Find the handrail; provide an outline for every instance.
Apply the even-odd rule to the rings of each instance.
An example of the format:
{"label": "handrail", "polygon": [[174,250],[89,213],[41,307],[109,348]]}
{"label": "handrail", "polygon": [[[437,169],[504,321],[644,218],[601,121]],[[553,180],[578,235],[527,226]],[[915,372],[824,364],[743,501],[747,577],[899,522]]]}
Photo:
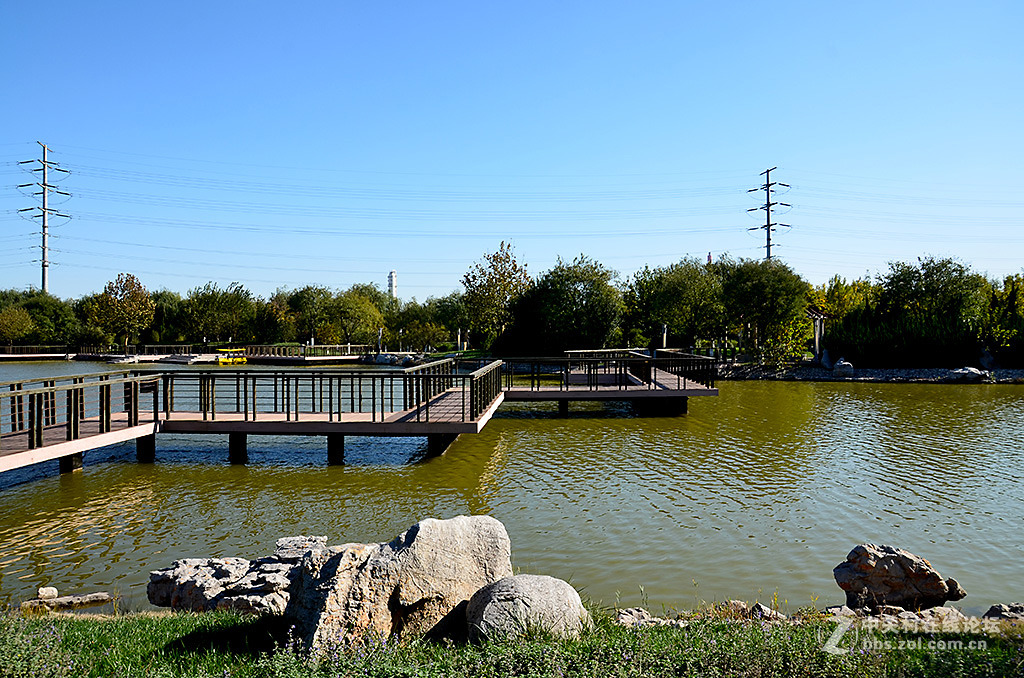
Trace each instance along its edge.
{"label": "handrail", "polygon": [[[158,374],[162,382],[162,411],[165,418],[172,419],[178,414],[200,414],[204,420],[214,420],[226,414],[242,415],[244,421],[256,420],[269,414],[284,415],[285,421],[296,421],[311,414],[326,415],[327,421],[341,420],[343,415],[370,414],[370,422],[385,421],[388,415],[405,412],[417,421],[432,421],[431,409],[444,399],[458,398],[461,405],[458,420],[473,421],[500,393],[500,360],[470,374],[455,374],[453,359],[444,359],[411,368],[383,370],[230,370],[139,371],[140,374]],[[452,411],[448,405],[446,417],[451,421]]]}
{"label": "handrail", "polygon": [[[569,390],[570,386],[583,387],[589,390],[614,389],[621,390],[660,389],[656,376],[658,371],[676,376],[676,388],[685,389],[689,381],[713,389],[716,376],[715,362],[707,358],[674,351],[653,357],[630,350],[629,355],[614,357],[560,357],[505,360],[505,389],[528,387],[534,391],[550,388]],[[557,385],[549,382],[556,377],[560,380]],[[529,383],[522,383],[528,375]]]}
{"label": "handrail", "polygon": [[70,352],[70,347],[66,345],[0,345],[0,354],[13,355],[24,355],[39,354],[51,355],[68,354]]}
{"label": "handrail", "polygon": [[[159,418],[158,398],[160,377],[156,375],[122,375],[112,378],[101,377],[93,381],[85,381],[86,374],[50,379],[41,387],[25,389],[20,387],[26,382],[10,384],[10,390],[0,393],[0,442],[11,437],[26,435],[28,450],[55,443],[80,439],[84,426],[95,427],[97,433],[111,432],[117,424],[132,427],[140,424],[141,401],[143,392],[152,392],[152,408],[150,415],[154,424]],[[56,441],[46,442],[47,433],[64,428],[64,435],[57,434]],[[123,398],[114,398],[114,387],[123,387]],[[114,412],[125,413],[123,421],[114,419]],[[57,386],[57,381],[72,381]],[[59,393],[65,393],[65,398],[58,398]]]}
{"label": "handrail", "polygon": [[110,370],[109,371],[81,374],[68,375],[52,377],[43,377],[4,382],[0,382],[0,389],[16,385],[43,384],[47,384],[50,382],[63,381],[76,379],[104,378],[113,375],[126,375],[136,371],[130,370]]}

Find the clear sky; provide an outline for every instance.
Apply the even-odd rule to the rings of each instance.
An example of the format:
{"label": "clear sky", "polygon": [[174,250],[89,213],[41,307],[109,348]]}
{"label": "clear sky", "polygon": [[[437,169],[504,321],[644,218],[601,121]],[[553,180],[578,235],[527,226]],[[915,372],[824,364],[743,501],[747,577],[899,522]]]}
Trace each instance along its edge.
{"label": "clear sky", "polygon": [[993,278],[1021,271],[1024,264],[1024,2],[942,2],[532,2],[105,2],[5,2],[0,10],[0,60],[3,88],[0,131],[0,288],[40,286],[38,226],[16,212],[35,203],[14,187],[30,179],[17,162],[39,157],[38,140],[52,147],[51,159],[72,172],[60,185],[74,195],[60,208],[73,218],[53,228],[50,292],[68,298],[99,290],[120,271],[136,273],[147,287],[185,292],[210,280],[224,285],[237,280],[259,294],[310,283],[341,289],[357,282],[385,283],[395,268],[403,300],[455,291],[466,268],[507,239],[533,274],[583,253],[628,276],[645,265],[662,266],[689,256],[764,257],[763,215],[746,211],[761,201],[759,172],[777,165],[773,178],[791,185],[773,253],[815,285],[836,274],[852,278],[884,272],[889,261],[952,255]]}

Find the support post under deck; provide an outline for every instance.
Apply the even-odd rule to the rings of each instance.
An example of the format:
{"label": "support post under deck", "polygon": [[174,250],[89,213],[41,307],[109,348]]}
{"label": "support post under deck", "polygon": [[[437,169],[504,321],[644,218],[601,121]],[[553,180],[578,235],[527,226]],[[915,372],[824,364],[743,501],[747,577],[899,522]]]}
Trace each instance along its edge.
{"label": "support post under deck", "polygon": [[242,433],[233,432],[229,434],[229,463],[234,464],[246,464],[248,461],[247,444],[247,434]]}
{"label": "support post under deck", "polygon": [[58,459],[59,465],[59,472],[62,474],[69,473],[82,470],[83,462],[83,457],[81,452],[61,457]]}
{"label": "support post under deck", "polygon": [[679,396],[677,397],[650,399],[636,399],[632,401],[633,408],[639,416],[652,417],[669,417],[687,414],[688,410],[688,396]]}
{"label": "support post under deck", "polygon": [[155,462],[156,443],[156,437],[154,433],[136,438],[136,457],[138,462],[143,463],[151,463]]}
{"label": "support post under deck", "polygon": [[328,465],[344,465],[344,434],[334,434],[327,434],[327,451]]}
{"label": "support post under deck", "polygon": [[428,434],[427,439],[427,457],[435,457],[443,454],[454,441],[458,438],[458,434],[437,433],[439,434]]}
{"label": "support post under deck", "polygon": [[558,401],[558,406],[559,416],[564,418],[568,417],[569,411],[569,401],[564,399]]}

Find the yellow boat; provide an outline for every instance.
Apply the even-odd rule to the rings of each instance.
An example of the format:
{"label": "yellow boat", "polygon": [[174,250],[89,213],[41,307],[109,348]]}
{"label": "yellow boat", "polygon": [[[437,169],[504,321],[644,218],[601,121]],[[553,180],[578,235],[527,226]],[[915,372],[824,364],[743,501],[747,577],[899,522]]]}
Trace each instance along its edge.
{"label": "yellow boat", "polygon": [[245,354],[245,349],[238,348],[236,349],[218,349],[219,354],[217,359],[218,365],[240,365],[248,363]]}

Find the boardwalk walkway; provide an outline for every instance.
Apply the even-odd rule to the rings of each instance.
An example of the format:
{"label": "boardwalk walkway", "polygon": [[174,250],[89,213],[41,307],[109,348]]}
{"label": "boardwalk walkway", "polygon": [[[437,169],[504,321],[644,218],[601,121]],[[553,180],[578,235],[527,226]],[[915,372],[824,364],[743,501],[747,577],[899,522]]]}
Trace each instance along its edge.
{"label": "boardwalk walkway", "polygon": [[441,453],[459,434],[480,432],[503,401],[555,401],[565,413],[571,400],[630,400],[642,411],[660,414],[682,414],[689,396],[715,396],[713,363],[706,359],[674,353],[654,356],[607,352],[599,355],[517,361],[492,361],[469,373],[450,358],[403,370],[348,370],[336,369],[121,371],[0,384],[0,472],[58,458],[62,472],[81,468],[82,452],[135,439],[140,461],[154,458],[156,433],[229,434],[229,459],[245,462],[247,435],[327,435],[328,463],[343,463],[345,436],[426,436],[429,453]]}

